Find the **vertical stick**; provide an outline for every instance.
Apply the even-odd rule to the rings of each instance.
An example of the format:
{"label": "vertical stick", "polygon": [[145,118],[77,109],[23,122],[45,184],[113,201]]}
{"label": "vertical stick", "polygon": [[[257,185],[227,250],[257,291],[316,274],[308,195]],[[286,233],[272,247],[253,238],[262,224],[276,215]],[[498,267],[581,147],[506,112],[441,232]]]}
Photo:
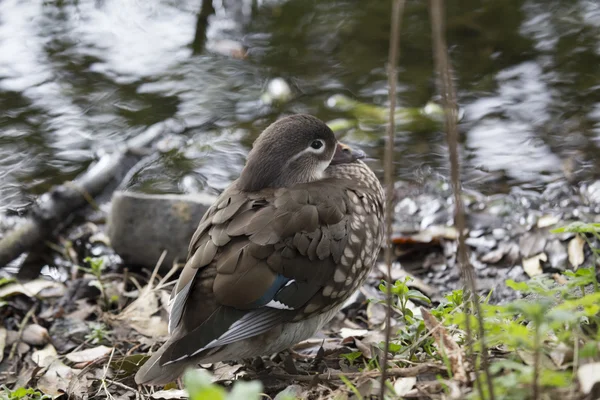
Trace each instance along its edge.
{"label": "vertical stick", "polygon": [[386,143],[384,165],[384,181],[386,188],[386,207],[385,220],[386,232],[385,261],[387,265],[386,288],[387,286],[386,299],[386,306],[385,345],[382,364],[381,366],[382,370],[379,398],[383,400],[386,386],[388,357],[391,332],[391,325],[392,301],[391,284],[392,247],[391,245],[392,217],[393,213],[392,200],[394,196],[394,167],[393,162],[395,127],[396,90],[397,88],[397,66],[399,55],[400,31],[400,25],[405,4],[405,0],[393,0],[392,5],[391,28],[390,36],[389,55],[387,69],[389,89],[389,122],[387,132],[388,139]]}
{"label": "vertical stick", "polygon": [[[458,262],[464,284],[469,293],[465,297],[470,304],[478,319],[482,366],[486,377],[489,395],[491,400],[495,398],[491,377],[488,366],[487,349],[485,344],[484,329],[484,323],[478,298],[474,272],[469,260],[465,243],[465,232],[466,224],[464,207],[461,194],[460,165],[458,154],[458,140],[457,113],[458,109],[455,90],[453,85],[445,38],[443,15],[444,5],[443,0],[431,0],[430,14],[431,18],[433,47],[433,54],[438,74],[438,87],[441,94],[443,103],[451,172],[451,180],[453,191],[455,207],[454,221],[458,234]],[[468,309],[465,309],[468,347],[472,362],[475,367],[475,358],[473,348],[473,339]],[[476,382],[481,399],[485,398],[478,376]]]}

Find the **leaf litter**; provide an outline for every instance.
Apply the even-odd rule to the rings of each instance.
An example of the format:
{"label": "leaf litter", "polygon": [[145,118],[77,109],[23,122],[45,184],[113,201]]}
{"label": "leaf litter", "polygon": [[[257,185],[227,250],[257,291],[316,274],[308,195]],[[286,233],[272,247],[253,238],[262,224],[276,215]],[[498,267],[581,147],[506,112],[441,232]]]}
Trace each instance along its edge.
{"label": "leaf litter", "polygon": [[[54,397],[70,395],[74,398],[185,398],[186,392],[176,385],[165,389],[136,387],[133,376],[157,342],[165,340],[167,333],[168,300],[175,268],[161,277],[157,268],[151,274],[117,269],[118,262],[111,262],[99,278],[78,271],[67,284],[41,278],[26,283],[10,282],[0,285],[0,299],[5,301],[6,318],[0,330],[0,381],[12,388],[33,387]],[[384,297],[377,287],[388,271],[382,264],[378,264],[365,284],[345,305],[342,311],[316,337],[298,344],[291,351],[259,359],[204,365],[212,374],[211,380],[227,387],[240,380],[257,379],[263,381],[265,393],[274,398],[282,398],[285,390],[300,398],[357,398],[352,386],[362,396],[374,395],[380,390],[376,363],[381,355],[382,331],[386,310],[382,302]],[[392,343],[392,361],[401,365],[390,370],[390,383],[396,395],[411,398],[438,398],[444,391],[455,398],[462,398],[472,383],[474,368],[464,353],[464,345],[434,314],[433,306],[443,304],[443,295],[459,283],[455,268],[455,231],[434,223],[440,217],[428,218],[428,209],[443,216],[443,207],[425,206],[416,195],[409,205],[417,227],[404,233],[396,227],[395,247],[399,262],[394,263],[391,274],[394,281],[410,278],[409,287],[426,294],[435,304],[423,306],[410,301],[406,305],[415,318],[422,318],[424,325],[416,350],[407,358],[402,337]],[[559,234],[552,237],[548,229],[557,225],[554,217],[531,219],[522,216],[534,210],[537,202],[531,201],[527,210],[517,207],[506,198],[507,206],[524,225],[512,231],[503,228],[504,223],[483,225],[473,230],[469,246],[483,267],[476,271],[481,282],[490,282],[492,287],[510,277],[526,280],[531,276],[541,276],[567,262],[570,269],[576,269],[589,259],[589,247],[582,234]],[[572,348],[557,346],[540,360],[544,367],[560,370],[570,367],[574,361]],[[576,374],[583,393],[591,393],[596,383],[597,364],[590,359],[581,363]],[[421,349],[429,340],[449,358],[448,370],[440,358],[434,362]],[[516,354],[527,367],[535,363],[531,352],[521,351]],[[408,328],[400,314],[396,312],[393,323],[398,332]],[[510,354],[496,346],[493,351],[501,358]],[[509,299],[499,287],[495,294],[498,300]],[[479,210],[493,208],[474,202],[473,208]],[[498,271],[513,271],[511,275],[498,275]],[[25,318],[33,308],[31,318]]]}

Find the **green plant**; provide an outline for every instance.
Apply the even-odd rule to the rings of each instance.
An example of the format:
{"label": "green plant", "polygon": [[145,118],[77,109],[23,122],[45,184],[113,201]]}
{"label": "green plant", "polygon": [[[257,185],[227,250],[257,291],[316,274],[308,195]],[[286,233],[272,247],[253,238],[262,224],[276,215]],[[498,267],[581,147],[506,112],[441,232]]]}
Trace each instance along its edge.
{"label": "green plant", "polygon": [[257,400],[261,398],[262,384],[258,381],[245,382],[243,381],[236,381],[232,389],[229,393],[222,387],[212,382],[210,373],[204,370],[188,370],[185,374],[183,379],[186,390],[188,391],[190,400]]}
{"label": "green plant", "polygon": [[0,400],[40,400],[51,399],[52,396],[42,394],[42,393],[35,389],[29,388],[25,388],[21,387],[13,390],[8,389],[6,386],[2,385],[0,388]]}
{"label": "green plant", "polygon": [[92,344],[98,344],[103,343],[109,341],[111,333],[105,324],[101,323],[91,323],[90,326],[90,332],[84,338]]}
{"label": "green plant", "polygon": [[[408,352],[407,359],[412,359],[419,348],[422,348],[427,354],[431,355],[435,354],[432,349],[433,340],[429,337],[423,340],[421,338],[426,330],[423,319],[420,315],[416,315],[411,308],[411,301],[416,300],[430,304],[431,300],[418,290],[410,289],[408,283],[412,278],[406,277],[405,279],[396,281],[390,288],[391,292],[394,297],[392,304],[392,308],[400,314],[402,319],[403,325],[397,332],[395,338],[390,342],[388,350],[394,354],[403,354]],[[385,282],[380,284],[379,289],[384,293],[388,293]],[[381,343],[379,348],[383,349],[385,344]]]}
{"label": "green plant", "polygon": [[350,365],[353,365],[355,361],[363,355],[361,351],[357,351],[355,352],[354,352],[342,354],[340,355],[347,360]]}
{"label": "green plant", "polygon": [[100,291],[103,301],[105,310],[110,307],[110,302],[106,294],[106,291],[103,282],[102,278],[102,274],[106,266],[106,258],[86,257],[83,261],[89,265],[89,267],[77,267],[81,270],[91,274],[97,279],[89,283]]}
{"label": "green plant", "polygon": [[[500,347],[508,353],[506,359],[493,360],[491,370],[494,376],[494,386],[497,390],[496,396],[501,399],[520,399],[527,398],[524,393],[531,393],[531,398],[538,398],[544,390],[570,387],[573,383],[573,373],[569,370],[572,365],[571,361],[559,365],[549,357],[559,347],[565,352],[573,351],[578,352],[575,359],[587,356],[597,356],[597,349],[600,342],[600,292],[586,292],[585,287],[591,287],[596,278],[594,267],[580,269],[574,272],[566,272],[560,285],[550,278],[541,276],[525,282],[506,281],[507,286],[521,293],[527,297],[501,305],[482,304],[486,341],[490,347]],[[460,312],[447,316],[446,324],[464,328],[466,318],[471,318],[472,326],[477,326],[477,319]]]}

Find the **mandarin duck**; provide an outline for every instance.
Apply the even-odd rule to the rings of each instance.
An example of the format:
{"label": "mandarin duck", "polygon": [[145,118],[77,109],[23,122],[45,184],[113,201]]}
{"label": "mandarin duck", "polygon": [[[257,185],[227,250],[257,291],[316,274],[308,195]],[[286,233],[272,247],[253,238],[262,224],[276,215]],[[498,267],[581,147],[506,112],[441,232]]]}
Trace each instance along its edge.
{"label": "mandarin duck", "polygon": [[189,246],[188,259],[170,297],[169,339],[137,372],[135,379],[138,384],[166,384],[181,376],[186,367],[196,364],[235,360],[276,353],[310,337],[337,313],[351,294],[362,284],[376,260],[383,240],[384,197],[382,188],[374,173],[360,160],[364,154],[338,142],[330,128],[317,118],[307,115],[293,115],[277,121],[264,130],[254,143],[240,177],[223,192],[202,218]]}

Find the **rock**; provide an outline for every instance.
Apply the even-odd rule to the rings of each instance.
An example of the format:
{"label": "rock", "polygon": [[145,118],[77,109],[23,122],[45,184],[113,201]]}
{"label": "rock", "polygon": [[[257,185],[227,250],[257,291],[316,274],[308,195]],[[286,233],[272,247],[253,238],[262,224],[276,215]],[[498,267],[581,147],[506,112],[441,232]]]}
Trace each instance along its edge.
{"label": "rock", "polygon": [[521,253],[524,258],[528,258],[532,257],[537,254],[543,252],[547,240],[545,236],[540,232],[529,232],[522,236],[519,241],[519,245]]}
{"label": "rock", "polygon": [[401,201],[395,206],[395,212],[396,214],[407,215],[413,215],[418,211],[418,207],[414,200],[410,199],[412,198],[407,198],[409,197],[405,198]]}
{"label": "rock", "polygon": [[41,346],[46,344],[50,341],[50,337],[47,330],[43,327],[37,324],[31,324],[26,326],[22,333],[21,340],[26,343],[33,346]]}
{"label": "rock", "polygon": [[113,196],[111,210],[108,220],[108,234],[113,248],[125,262],[150,268],[154,268],[163,251],[168,251],[161,267],[168,270],[175,260],[186,261],[189,242],[203,215],[216,198],[208,195],[152,195],[130,192],[116,192]]}
{"label": "rock", "polygon": [[85,342],[87,336],[90,332],[90,329],[86,323],[80,319],[68,318],[55,320],[50,329],[49,334],[55,347],[59,352],[64,353],[69,351],[76,347],[81,343]]}
{"label": "rock", "polygon": [[497,241],[492,238],[482,237],[473,238],[475,237],[470,237],[465,239],[465,243],[469,246],[474,247],[480,250],[489,250],[493,249],[496,245]]}
{"label": "rock", "polygon": [[568,256],[567,251],[565,247],[558,238],[550,241],[546,244],[545,251],[548,255],[548,260],[552,268],[564,271],[567,267],[567,262]]}

